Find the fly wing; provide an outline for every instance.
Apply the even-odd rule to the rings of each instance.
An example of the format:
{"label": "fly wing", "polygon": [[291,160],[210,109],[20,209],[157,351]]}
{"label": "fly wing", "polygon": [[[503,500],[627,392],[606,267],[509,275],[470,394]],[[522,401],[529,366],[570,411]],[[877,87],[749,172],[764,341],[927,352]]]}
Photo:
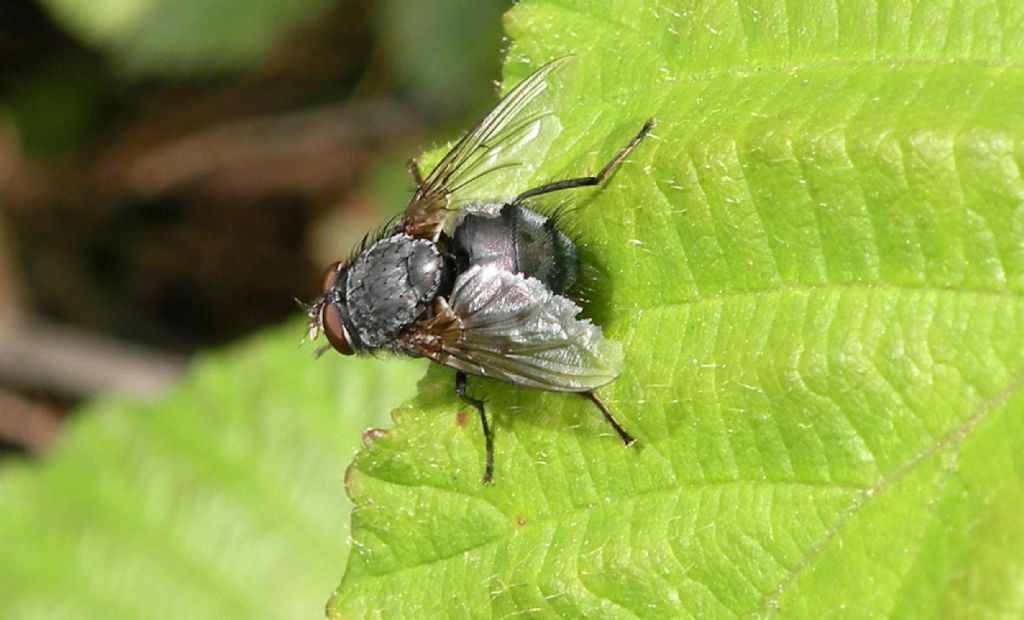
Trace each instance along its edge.
{"label": "fly wing", "polygon": [[577,392],[591,390],[611,382],[620,374],[624,362],[620,343],[604,339],[601,329],[587,320],[575,318],[581,309],[567,298],[553,293],[537,279],[529,278],[490,266],[473,266],[457,279],[448,305],[421,329],[410,335],[407,345],[412,352],[465,372],[497,379],[508,383],[550,391]]}
{"label": "fly wing", "polygon": [[510,145],[530,135],[542,119],[551,114],[551,110],[539,109],[532,104],[547,88],[547,78],[566,63],[572,56],[567,56],[549,62],[519,83],[468,133],[452,148],[421,182],[405,211],[402,220],[406,232],[415,236],[436,238],[447,218],[449,196],[494,171],[516,165],[518,162],[503,160],[502,153]]}

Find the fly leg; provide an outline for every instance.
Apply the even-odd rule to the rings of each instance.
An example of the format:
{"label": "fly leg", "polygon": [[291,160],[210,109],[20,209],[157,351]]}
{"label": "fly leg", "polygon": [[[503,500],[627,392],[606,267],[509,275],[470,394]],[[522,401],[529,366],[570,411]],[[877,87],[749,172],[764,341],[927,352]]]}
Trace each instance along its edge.
{"label": "fly leg", "polygon": [[629,446],[635,443],[636,439],[629,434],[614,417],[609,410],[597,396],[593,391],[587,391],[577,393],[588,400],[595,405],[610,424],[622,440],[625,446]]}
{"label": "fly leg", "polygon": [[486,417],[483,401],[466,395],[467,377],[466,373],[460,371],[456,372],[455,385],[455,393],[462,401],[472,406],[478,410],[480,417],[485,440],[485,469],[482,481],[487,485],[493,484],[493,465],[494,461],[493,444],[493,435]]}
{"label": "fly leg", "polygon": [[535,196],[552,192],[587,186],[599,185],[612,173],[651,130],[655,124],[654,119],[648,119],[640,130],[625,147],[624,147],[595,175],[563,180],[545,184],[528,190],[518,195],[510,204],[516,205],[520,204],[527,199]]}

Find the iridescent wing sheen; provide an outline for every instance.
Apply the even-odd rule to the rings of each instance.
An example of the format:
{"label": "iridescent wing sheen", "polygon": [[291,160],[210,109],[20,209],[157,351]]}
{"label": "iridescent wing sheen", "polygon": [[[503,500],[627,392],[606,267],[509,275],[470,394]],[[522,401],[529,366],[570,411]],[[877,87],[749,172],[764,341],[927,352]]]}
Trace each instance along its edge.
{"label": "iridescent wing sheen", "polygon": [[468,133],[461,139],[423,179],[406,209],[400,222],[405,231],[415,236],[436,238],[448,216],[449,196],[495,171],[519,163],[502,159],[501,152],[507,146],[530,135],[544,117],[551,115],[551,111],[532,105],[547,88],[547,78],[564,65],[572,56],[566,56],[549,62],[519,83]]}
{"label": "iridescent wing sheen", "polygon": [[470,374],[494,378],[512,384],[549,391],[580,392],[594,389],[613,381],[620,373],[624,362],[620,343],[605,339],[600,328],[588,320],[576,318],[581,309],[567,298],[553,293],[538,280],[511,273],[492,266],[474,266],[458,277],[448,304],[443,304],[428,322],[407,336],[403,346],[409,351]]}

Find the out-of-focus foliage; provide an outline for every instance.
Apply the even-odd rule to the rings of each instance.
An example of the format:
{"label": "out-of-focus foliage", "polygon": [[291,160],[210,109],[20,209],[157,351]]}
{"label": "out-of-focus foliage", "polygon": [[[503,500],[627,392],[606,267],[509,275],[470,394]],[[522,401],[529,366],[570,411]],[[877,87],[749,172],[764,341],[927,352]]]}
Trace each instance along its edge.
{"label": "out-of-focus foliage", "polygon": [[83,411],[55,451],[41,464],[9,464],[0,470],[0,618],[22,620],[30,618],[132,619],[316,618],[344,565],[349,507],[344,491],[344,472],[364,428],[387,423],[385,413],[412,393],[422,362],[341,359],[336,354],[314,360],[311,346],[299,347],[302,325],[291,324],[230,351],[209,356],[197,362],[181,384],[157,403],[100,402]]}
{"label": "out-of-focus foliage", "polygon": [[102,85],[97,75],[86,68],[72,64],[50,64],[34,73],[25,75],[11,85],[5,103],[12,122],[16,126],[21,149],[29,156],[50,156],[74,151],[85,143],[102,115],[103,94]]}
{"label": "out-of-focus foliage", "polygon": [[280,37],[315,15],[329,4],[327,0],[41,0],[59,21],[85,41],[108,52],[117,66],[133,75],[181,75],[250,68],[264,60],[266,54]]}
{"label": "out-of-focus foliage", "polygon": [[464,106],[468,95],[479,91],[480,85],[494,79],[498,66],[494,49],[501,36],[499,16],[509,3],[492,1],[438,0],[411,2],[407,0],[385,0],[379,5],[376,21],[384,53],[402,85],[410,90],[416,98],[434,107]]}
{"label": "out-of-focus foliage", "polygon": [[[39,0],[63,26],[86,42],[106,52],[120,69],[133,76],[182,76],[251,68],[263,61],[280,38],[333,5],[327,0]],[[493,77],[498,62],[494,52],[501,36],[498,17],[511,3],[505,0],[486,0],[467,2],[460,0],[384,0],[375,7],[375,25],[384,58],[396,72],[402,85],[423,101],[436,106],[465,104],[464,90],[476,91],[476,85]]]}
{"label": "out-of-focus foliage", "polygon": [[[201,358],[178,387],[156,403],[99,402],[74,412],[59,445],[39,461],[5,461],[0,474],[0,613],[3,618],[305,618],[318,617],[345,564],[350,503],[345,498],[343,475],[364,428],[388,423],[383,414],[409,396],[423,362],[312,358],[312,347],[299,347],[302,326],[293,325],[231,350]],[[305,107],[346,110],[361,81],[382,81],[363,89],[392,102],[410,118],[447,104],[460,113],[491,88],[498,64],[497,14],[506,2],[476,2],[449,20],[443,12],[455,7],[445,0],[424,0],[407,15],[385,5],[354,59],[330,31],[317,44],[339,57],[321,74],[296,78],[285,97],[248,89],[250,81],[292,78],[275,72],[295,61],[288,50],[306,22],[315,26],[321,13],[344,21],[344,3],[297,0],[40,0],[72,38],[44,59],[15,66],[3,79],[2,130],[19,162],[41,174],[68,169],[72,180],[106,174],[122,182],[137,159],[103,170],[107,155],[164,153],[213,129],[260,121],[303,116]],[[138,240],[158,227],[211,246],[223,220],[254,219],[218,194],[217,203],[189,202],[191,185],[141,198],[113,182],[115,188],[67,184],[67,193],[87,195],[73,210],[61,211],[61,186],[40,194],[51,198],[21,209],[22,218],[37,221],[44,210],[66,231],[81,231],[85,220],[103,232],[96,261],[67,260],[75,267],[116,273],[161,251]],[[402,161],[417,152],[404,146],[402,155],[368,175],[365,193],[397,207],[407,197],[410,183]],[[59,282],[59,295],[111,293],[68,275],[59,261],[35,260],[30,266]],[[284,201],[271,191],[251,198],[261,213],[284,211],[291,199],[300,215],[314,208],[290,195]],[[425,49],[440,63],[420,63],[435,72],[429,79],[391,68],[388,63],[409,61]],[[430,17],[429,31],[404,40],[389,33]],[[264,247],[241,238],[244,250],[221,262],[248,263]],[[130,236],[137,251],[117,255],[106,242]],[[347,256],[349,243],[338,235],[328,240],[335,259]],[[218,292],[216,282],[201,281],[190,300],[199,306],[203,294]],[[132,226],[96,226],[120,213],[130,213]],[[255,135],[286,152],[290,135]],[[188,227],[171,218],[199,211],[201,228]],[[281,217],[277,226],[302,239],[297,219]],[[173,254],[170,258],[203,278],[211,274]],[[162,104],[168,95],[167,118],[146,112]],[[404,92],[395,95],[388,80],[398,73]],[[351,81],[336,81],[335,67],[343,65]],[[179,323],[191,305],[169,310]],[[286,284],[297,290],[308,284],[296,278]],[[373,53],[387,62],[366,66]],[[352,167],[367,166],[353,151]],[[318,195],[324,202],[352,198]],[[266,300],[291,304],[289,295]],[[154,283],[153,272],[147,272],[142,285]]]}
{"label": "out-of-focus foliage", "polygon": [[[482,0],[457,7],[449,0],[424,0],[413,3],[239,0],[11,0],[18,10],[0,9],[0,50],[12,49],[0,78],[1,166],[18,172],[0,187],[15,260],[34,312],[107,334],[185,352],[229,340],[290,313],[292,295],[310,295],[324,257],[347,254],[350,240],[376,224],[380,211],[394,212],[406,197],[410,182],[401,164],[394,167],[399,180],[388,193],[363,188],[375,158],[394,153],[399,163],[433,143],[425,127],[445,123],[451,136],[492,94],[500,57],[499,16],[508,0]],[[224,257],[247,257],[235,266]],[[311,260],[313,246],[324,250]]]}

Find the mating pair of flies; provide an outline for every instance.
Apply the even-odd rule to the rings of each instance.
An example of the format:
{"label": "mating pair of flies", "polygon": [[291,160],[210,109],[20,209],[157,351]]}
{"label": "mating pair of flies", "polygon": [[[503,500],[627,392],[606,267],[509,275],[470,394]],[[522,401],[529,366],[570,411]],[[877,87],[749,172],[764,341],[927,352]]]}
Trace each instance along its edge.
{"label": "mating pair of flies", "polygon": [[426,358],[455,369],[455,394],[479,412],[486,448],[483,483],[493,483],[493,436],[482,401],[467,394],[467,374],[476,375],[538,390],[577,393],[595,405],[627,446],[635,441],[593,391],[617,378],[624,366],[621,344],[604,338],[601,328],[577,316],[581,310],[572,296],[580,277],[580,256],[575,243],[559,228],[556,218],[545,216],[527,206],[531,197],[603,183],[655,125],[651,119],[597,174],[547,183],[499,201],[460,199],[457,192],[494,171],[515,164],[495,162],[504,146],[527,138],[547,112],[532,112],[531,105],[547,87],[547,79],[569,59],[562,58],[546,64],[515,87],[423,177],[413,161],[409,167],[418,187],[402,215],[377,238],[366,241],[347,261],[334,263],[323,273],[322,296],[305,307],[311,319],[309,338],[314,339],[322,331],[333,348],[346,355],[383,351]]}

